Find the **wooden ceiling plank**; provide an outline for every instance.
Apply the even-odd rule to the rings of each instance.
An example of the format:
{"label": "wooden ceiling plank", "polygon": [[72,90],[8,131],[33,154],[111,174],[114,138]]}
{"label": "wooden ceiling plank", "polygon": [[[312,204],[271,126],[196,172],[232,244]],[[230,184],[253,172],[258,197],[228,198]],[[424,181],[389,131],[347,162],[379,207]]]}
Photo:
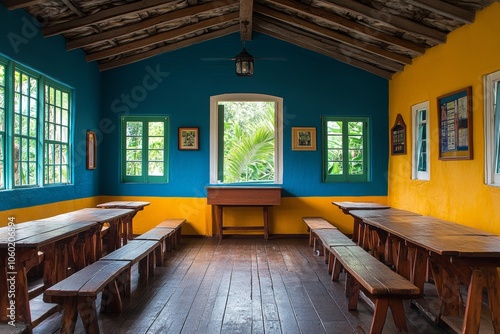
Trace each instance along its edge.
{"label": "wooden ceiling plank", "polygon": [[395,72],[382,69],[378,67],[358,60],[352,57],[337,51],[335,47],[328,47],[328,45],[312,38],[307,37],[302,34],[293,31],[286,28],[277,26],[271,22],[268,22],[256,17],[254,21],[254,30],[277,38],[298,46],[324,55],[333,58],[342,62],[365,70],[369,72],[385,78],[390,79]]}
{"label": "wooden ceiling plank", "polygon": [[302,19],[285,14],[276,10],[271,9],[267,7],[256,4],[256,12],[274,18],[291,25],[305,28],[315,33],[341,42],[354,47],[403,64],[411,64],[412,60],[410,57],[388,51],[375,45],[362,42],[351,37],[337,32]]}
{"label": "wooden ceiling plank", "polygon": [[190,46],[199,43],[234,33],[239,30],[239,25],[234,25],[229,27],[228,27],[191,38],[187,39],[160,47],[144,52],[130,56],[107,62],[98,65],[100,71],[104,71],[123,66],[167,52]]}
{"label": "wooden ceiling plank", "polygon": [[299,12],[304,15],[321,19],[347,30],[388,44],[407,49],[420,55],[425,53],[425,48],[404,39],[388,34],[382,32],[352,21],[336,14],[327,12],[318,8],[305,5],[300,3],[287,0],[270,0],[271,3]]}
{"label": "wooden ceiling plank", "polygon": [[361,16],[369,18],[391,26],[398,29],[422,36],[427,39],[432,41],[437,44],[445,43],[447,34],[419,23],[385,12],[376,9],[356,1],[348,0],[320,0],[329,3],[341,8],[351,13],[356,13]]}
{"label": "wooden ceiling plank", "polygon": [[474,12],[469,11],[465,9],[458,7],[443,1],[437,0],[407,0],[405,1],[413,5],[421,8],[426,9],[432,12],[455,20],[465,24],[473,23],[475,15]]}
{"label": "wooden ceiling plank", "polygon": [[66,46],[68,50],[85,47],[129,34],[136,31],[142,30],[146,30],[158,24],[169,21],[191,16],[195,16],[207,11],[212,10],[215,8],[222,9],[237,4],[237,0],[220,0],[212,2],[184,8],[148,19],[142,21],[134,24],[128,25],[114,29],[111,29],[98,34],[94,34],[79,38],[67,41]]}
{"label": "wooden ceiling plank", "polygon": [[106,58],[118,55],[118,54],[128,52],[132,50],[141,48],[181,36],[212,27],[216,25],[238,19],[240,13],[234,12],[225,15],[208,19],[192,24],[164,32],[128,43],[96,52],[87,54],[86,59],[88,61],[92,61]]}
{"label": "wooden ceiling plank", "polygon": [[75,19],[70,20],[66,22],[44,27],[42,31],[45,37],[64,33],[86,26],[106,21],[112,19],[114,19],[133,14],[143,11],[150,10],[168,5],[164,0],[144,0],[114,7],[97,12],[94,14]]}
{"label": "wooden ceiling plank", "polygon": [[247,41],[252,39],[252,24],[253,4],[253,0],[240,0],[240,37],[242,41]]}
{"label": "wooden ceiling plank", "polygon": [[2,0],[1,2],[7,9],[12,10],[18,9],[21,8],[25,8],[34,5],[38,4],[43,0]]}
{"label": "wooden ceiling plank", "polygon": [[[311,43],[309,41],[315,41],[318,45],[322,45],[324,49],[346,55],[350,55],[353,58],[365,61],[371,64],[375,64],[380,67],[386,69],[396,72],[403,70],[405,65],[383,57],[379,55],[370,53],[362,49],[358,49],[354,47],[338,41],[332,40],[327,37],[323,37],[313,32],[308,32],[301,29],[268,17],[264,17],[261,15],[256,13],[255,18],[259,24],[265,24],[269,27],[277,27],[285,31],[289,31],[295,34],[295,38],[299,38],[299,42],[303,42],[303,44]],[[307,39],[306,41],[302,41],[302,38]]]}

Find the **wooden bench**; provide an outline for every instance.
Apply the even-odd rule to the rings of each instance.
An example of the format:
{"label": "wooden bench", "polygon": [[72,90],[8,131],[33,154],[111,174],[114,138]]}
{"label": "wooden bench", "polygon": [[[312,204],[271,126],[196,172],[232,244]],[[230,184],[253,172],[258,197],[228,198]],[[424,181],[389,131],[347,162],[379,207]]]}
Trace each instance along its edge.
{"label": "wooden bench", "polygon": [[309,234],[309,246],[313,247],[314,245],[314,241],[315,237],[313,231],[319,229],[335,229],[337,228],[328,222],[328,221],[321,217],[303,217],[303,222],[307,225]]}
{"label": "wooden bench", "polygon": [[[319,255],[323,255],[325,263],[328,263],[328,273],[332,274],[334,262],[334,255],[332,251],[331,252],[331,247],[338,246],[357,246],[353,241],[340,231],[337,229],[328,229],[318,229],[314,231],[315,236],[314,240],[314,249],[317,250]],[[337,267],[336,269],[341,271],[341,267]]]}
{"label": "wooden bench", "polygon": [[123,291],[123,295],[126,297],[130,297],[131,293],[131,266],[138,262],[139,270],[139,283],[143,285],[147,285],[149,276],[154,276],[155,260],[155,249],[161,246],[158,241],[148,240],[136,240],[134,239],[122,247],[110,253],[99,260],[100,261],[126,261],[131,263],[131,264],[124,274],[124,287],[120,286],[120,291]]}
{"label": "wooden bench", "polygon": [[151,240],[159,242],[160,246],[156,248],[155,254],[156,260],[156,266],[163,266],[164,264],[165,253],[171,250],[171,245],[172,241],[171,238],[174,234],[175,230],[171,228],[166,228],[164,227],[160,228],[156,227],[136,237],[134,240]]}
{"label": "wooden bench", "polygon": [[82,320],[86,333],[99,333],[99,329],[96,306],[96,299],[98,294],[102,291],[101,304],[101,312],[122,312],[122,307],[121,298],[117,284],[117,280],[131,265],[129,261],[97,261],[45,290],[43,298],[45,302],[62,304],[63,312],[60,333],[73,333],[74,331],[78,313]]}
{"label": "wooden bench", "polygon": [[181,228],[183,223],[185,223],[186,219],[180,218],[176,218],[174,219],[167,219],[160,223],[155,227],[160,228],[169,228],[174,230],[173,236],[172,237],[170,241],[170,246],[174,249],[176,248],[179,243],[180,245],[181,237]]}
{"label": "wooden bench", "polygon": [[331,247],[335,260],[334,266],[341,265],[346,269],[346,295],[348,299],[348,310],[356,310],[360,289],[364,292],[367,297],[375,301],[374,317],[371,326],[370,333],[375,334],[381,333],[384,326],[388,308],[391,309],[395,324],[399,331],[408,331],[406,321],[402,300],[417,297],[420,293],[419,289],[409,281],[391,270],[384,264],[375,258],[358,246],[337,246]]}

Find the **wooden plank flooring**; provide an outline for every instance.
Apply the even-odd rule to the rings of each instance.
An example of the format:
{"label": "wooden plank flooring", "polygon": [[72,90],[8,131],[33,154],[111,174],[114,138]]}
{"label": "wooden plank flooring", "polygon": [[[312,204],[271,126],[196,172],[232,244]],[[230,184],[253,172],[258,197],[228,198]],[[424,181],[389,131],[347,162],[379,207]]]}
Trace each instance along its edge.
{"label": "wooden plank flooring", "polygon": [[[373,312],[368,305],[360,300],[357,312],[348,312],[342,277],[341,282],[331,282],[323,257],[314,256],[306,238],[285,238],[265,240],[256,238],[228,238],[220,242],[214,238],[183,238],[180,246],[166,257],[166,267],[158,267],[148,287],[137,289],[137,267],[133,271],[134,283],[132,297],[124,299],[124,312],[120,314],[98,314],[101,333],[245,333],[342,333],[369,333]],[[409,308],[409,302],[405,304],[410,333],[451,333],[448,329],[431,324],[416,308]],[[33,329],[35,334],[57,333],[61,314],[57,313]],[[383,333],[398,333],[389,314]],[[78,320],[76,333],[84,333],[80,320]]]}

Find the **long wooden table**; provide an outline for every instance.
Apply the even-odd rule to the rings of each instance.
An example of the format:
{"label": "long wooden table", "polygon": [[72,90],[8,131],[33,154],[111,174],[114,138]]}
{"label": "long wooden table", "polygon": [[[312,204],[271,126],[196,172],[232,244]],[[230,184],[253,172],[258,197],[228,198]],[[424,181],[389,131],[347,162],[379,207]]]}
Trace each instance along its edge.
{"label": "long wooden table", "polygon": [[[427,216],[390,214],[384,215],[383,210],[376,216],[361,218],[362,214],[352,211],[363,223],[377,232],[379,239],[386,242],[380,242],[378,246],[385,244],[393,249],[393,260],[397,271],[412,282],[423,291],[424,284],[426,280],[427,266],[429,262],[439,301],[436,316],[437,321],[442,320],[456,330],[463,333],[479,333],[483,290],[486,289],[491,309],[492,324],[495,333],[500,333],[500,280],[497,269],[500,265],[500,236],[484,231],[456,223]],[[460,285],[468,286],[466,305],[464,310],[461,304]]]}
{"label": "long wooden table", "polygon": [[[331,203],[338,207],[346,214],[350,214],[351,211],[358,210],[379,210],[388,209],[391,207],[389,206],[378,203],[370,202],[363,202],[341,201],[335,201]],[[353,234],[353,238],[352,236],[354,242],[358,242],[362,236],[360,234],[364,231],[360,231],[360,225],[362,221],[354,216]]]}
{"label": "long wooden table", "polygon": [[122,209],[131,209],[135,212],[129,215],[128,215],[124,221],[123,232],[123,243],[126,244],[129,240],[133,238],[133,219],[138,211],[143,211],[144,207],[150,205],[150,202],[138,201],[112,201],[97,205],[98,208],[102,208],[109,209],[113,208]]}
{"label": "long wooden table", "polygon": [[89,238],[86,238],[87,243],[85,246],[85,250],[86,258],[89,264],[94,262],[102,257],[102,245],[99,241],[101,238],[101,231],[103,224],[108,223],[109,225],[109,243],[107,244],[109,252],[121,247],[123,239],[123,226],[124,222],[128,221],[130,216],[135,214],[135,211],[131,209],[111,209],[89,208],[82,209],[39,220],[40,222],[49,221],[59,221],[69,223],[85,222],[86,221],[94,222],[98,224],[98,228],[93,232],[96,240],[95,242],[91,242]]}
{"label": "long wooden table", "polygon": [[68,257],[71,253],[70,248],[79,236],[96,227],[97,222],[81,222],[74,224],[69,224],[65,222],[48,220],[43,222],[33,221],[0,228],[0,321],[4,323],[10,322],[32,324],[29,301],[27,273],[32,267],[39,264],[38,251],[44,251],[44,286],[50,286],[65,278],[68,265]]}
{"label": "long wooden table", "polygon": [[[223,230],[263,230],[264,237],[267,241],[269,234],[269,207],[281,204],[281,187],[241,186],[242,187],[231,186],[212,186],[207,188],[207,203],[216,206],[217,234],[218,232],[219,239],[223,239]],[[224,226],[223,221],[223,208],[228,206],[255,206],[262,207],[263,211],[263,218],[264,222],[263,226]]]}

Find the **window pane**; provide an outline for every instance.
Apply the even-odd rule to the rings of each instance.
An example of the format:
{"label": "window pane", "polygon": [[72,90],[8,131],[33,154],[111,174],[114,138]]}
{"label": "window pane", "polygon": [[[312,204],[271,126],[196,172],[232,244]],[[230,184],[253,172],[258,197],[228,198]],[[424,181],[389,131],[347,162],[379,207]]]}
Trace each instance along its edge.
{"label": "window pane", "polygon": [[[69,94],[57,88],[50,85],[45,85],[45,105],[44,103],[45,119],[44,127],[45,131],[44,140],[45,151],[48,152],[46,160],[44,162],[44,180],[45,184],[69,183],[71,176],[67,173],[70,169],[70,162],[67,149],[69,145],[69,117],[70,113],[69,106]],[[62,96],[65,96],[66,102],[63,108]],[[66,172],[62,173],[63,169]]]}
{"label": "window pane", "polygon": [[220,181],[227,183],[257,181],[274,181],[275,177],[275,102],[232,101],[230,102],[219,102],[219,106],[223,106],[223,114],[218,117],[223,119],[222,134],[218,139],[223,141],[218,154],[222,159],[223,170]]}
{"label": "window pane", "polygon": [[127,131],[126,135],[129,136],[142,136],[142,122],[127,122]]}
{"label": "window pane", "polygon": [[162,122],[150,122],[149,125],[149,136],[163,136],[164,134],[164,123]]}
{"label": "window pane", "polygon": [[142,174],[142,163],[140,162],[127,162],[126,165],[126,175],[129,176],[141,176]]}
{"label": "window pane", "polygon": [[343,163],[341,162],[329,162],[328,165],[328,174],[333,175],[342,175],[343,173]]}

